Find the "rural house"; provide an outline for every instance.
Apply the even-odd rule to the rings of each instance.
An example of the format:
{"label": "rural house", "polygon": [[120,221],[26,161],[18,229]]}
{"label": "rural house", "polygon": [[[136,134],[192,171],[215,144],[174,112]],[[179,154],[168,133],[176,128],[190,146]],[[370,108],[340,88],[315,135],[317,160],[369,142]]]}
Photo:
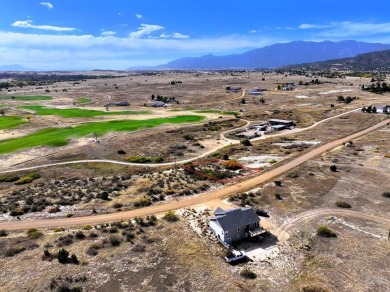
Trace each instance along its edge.
{"label": "rural house", "polygon": [[229,246],[233,242],[241,240],[245,238],[252,237],[262,234],[264,231],[260,225],[260,218],[256,213],[253,208],[241,208],[225,210],[217,208],[215,212],[213,217],[209,218],[209,225],[212,232],[223,244]]}

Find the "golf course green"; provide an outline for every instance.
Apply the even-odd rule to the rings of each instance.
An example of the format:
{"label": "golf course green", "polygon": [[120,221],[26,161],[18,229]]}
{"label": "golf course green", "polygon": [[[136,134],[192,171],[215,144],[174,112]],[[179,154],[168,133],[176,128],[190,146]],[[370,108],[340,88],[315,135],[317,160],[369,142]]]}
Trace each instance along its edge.
{"label": "golf course green", "polygon": [[21,106],[17,108],[20,108],[34,111],[38,115],[55,115],[67,118],[87,118],[99,116],[118,115],[131,115],[148,114],[148,111],[106,111],[92,110],[76,108],[63,109],[53,108],[49,108],[44,106],[34,105],[29,106]]}
{"label": "golf course green", "polygon": [[20,116],[2,116],[4,117],[0,117],[0,130],[14,128],[22,124],[24,124],[28,122]]}
{"label": "golf course green", "polygon": [[32,134],[17,138],[0,141],[0,154],[12,153],[22,149],[30,148],[40,146],[48,146],[57,147],[66,145],[70,137],[81,137],[89,135],[94,136],[94,135],[101,136],[111,131],[135,131],[140,129],[156,127],[163,124],[168,124],[193,123],[202,121],[205,117],[192,115],[183,115],[174,117],[149,119],[147,120],[120,120],[116,121],[94,122],[84,123],[75,127],[57,128],[47,128],[36,132]]}

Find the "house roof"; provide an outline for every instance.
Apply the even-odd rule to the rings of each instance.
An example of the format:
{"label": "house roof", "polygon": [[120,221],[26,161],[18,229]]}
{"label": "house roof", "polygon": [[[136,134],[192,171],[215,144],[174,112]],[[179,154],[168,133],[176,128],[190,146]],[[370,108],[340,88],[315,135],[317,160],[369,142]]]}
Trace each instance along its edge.
{"label": "house roof", "polygon": [[218,207],[214,214],[215,216],[210,218],[211,221],[217,222],[220,227],[225,231],[226,231],[242,227],[255,222],[259,222],[259,218],[255,211],[251,208],[244,208],[224,210]]}

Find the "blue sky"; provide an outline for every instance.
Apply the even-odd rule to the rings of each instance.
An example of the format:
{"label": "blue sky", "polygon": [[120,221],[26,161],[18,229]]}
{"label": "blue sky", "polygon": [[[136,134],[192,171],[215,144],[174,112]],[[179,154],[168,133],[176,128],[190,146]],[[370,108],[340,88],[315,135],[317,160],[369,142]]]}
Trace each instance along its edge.
{"label": "blue sky", "polygon": [[2,0],[0,15],[0,65],[20,64],[27,68],[47,70],[122,69],[138,66],[158,65],[180,57],[201,56],[209,53],[219,55],[238,53],[272,44],[297,40],[317,41],[330,40],[356,40],[370,42],[390,43],[390,0],[378,0],[374,2],[359,0],[323,0],[319,1],[303,0],[179,0],[55,0],[51,1],[19,0]]}

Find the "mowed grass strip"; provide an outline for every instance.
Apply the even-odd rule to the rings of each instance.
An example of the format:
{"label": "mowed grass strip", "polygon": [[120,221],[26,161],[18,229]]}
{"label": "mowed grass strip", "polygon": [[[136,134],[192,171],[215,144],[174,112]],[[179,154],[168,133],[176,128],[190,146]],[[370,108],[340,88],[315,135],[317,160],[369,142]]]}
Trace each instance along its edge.
{"label": "mowed grass strip", "polygon": [[[13,99],[18,100],[30,101],[41,100],[50,100],[53,98],[50,96],[0,96],[0,100],[9,100]],[[13,97],[15,98],[12,98]]]}
{"label": "mowed grass strip", "polygon": [[112,131],[135,131],[140,129],[157,127],[163,124],[168,124],[193,123],[200,122],[205,117],[192,115],[191,116],[183,115],[185,116],[180,116],[164,118],[160,118],[145,120],[121,120],[117,121],[95,122],[85,123],[74,127],[60,128],[49,128],[38,131],[32,134],[17,138],[0,141],[0,154],[11,153],[23,149],[41,146],[47,146],[58,147],[68,144],[68,139],[74,137],[81,137],[89,135],[93,136],[94,135],[101,136]]}
{"label": "mowed grass strip", "polygon": [[75,102],[78,104],[88,103],[91,102],[91,99],[87,98],[78,98]]}
{"label": "mowed grass strip", "polygon": [[87,118],[99,116],[118,115],[131,115],[148,114],[150,111],[103,111],[83,109],[75,108],[63,109],[53,108],[49,108],[44,106],[34,105],[29,106],[21,106],[17,108],[20,108],[34,111],[38,115],[53,115],[60,116],[66,118]]}
{"label": "mowed grass strip", "polygon": [[21,117],[19,116],[2,116],[4,117],[0,117],[0,130],[8,129],[17,127],[18,126],[26,123],[28,122]]}

